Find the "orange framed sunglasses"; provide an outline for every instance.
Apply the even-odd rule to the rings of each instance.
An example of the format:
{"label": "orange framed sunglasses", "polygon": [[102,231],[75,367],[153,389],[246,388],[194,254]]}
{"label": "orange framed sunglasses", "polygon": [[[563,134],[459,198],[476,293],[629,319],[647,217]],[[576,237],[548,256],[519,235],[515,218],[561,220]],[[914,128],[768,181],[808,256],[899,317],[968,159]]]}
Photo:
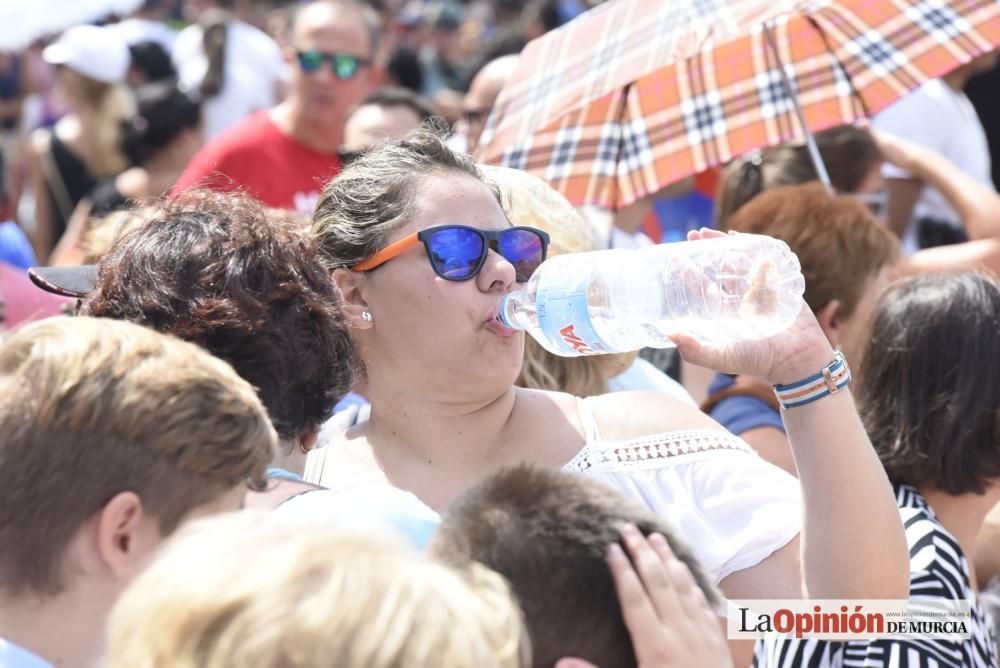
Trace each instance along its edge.
{"label": "orange framed sunglasses", "polygon": [[485,230],[462,225],[444,225],[425,229],[407,236],[352,266],[351,271],[362,272],[374,269],[420,243],[424,244],[429,262],[436,275],[446,280],[461,281],[471,279],[479,273],[491,249],[498,253],[514,266],[517,282],[526,282],[537,268],[546,258],[549,236],[544,232],[535,228],[523,226],[506,228],[501,230]]}

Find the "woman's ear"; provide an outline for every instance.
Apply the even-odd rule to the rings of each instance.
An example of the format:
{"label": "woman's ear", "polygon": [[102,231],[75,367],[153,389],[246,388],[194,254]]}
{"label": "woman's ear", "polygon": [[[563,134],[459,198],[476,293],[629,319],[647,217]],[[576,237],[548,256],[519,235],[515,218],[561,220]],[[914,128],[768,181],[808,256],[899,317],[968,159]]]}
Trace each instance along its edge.
{"label": "woman's ear", "polygon": [[363,330],[372,328],[373,322],[372,315],[362,293],[362,285],[365,277],[360,273],[344,268],[339,268],[332,271],[333,281],[340,293],[341,299],[341,308],[349,326],[353,329]]}
{"label": "woman's ear", "polygon": [[832,346],[837,349],[840,344],[840,338],[839,329],[841,322],[839,310],[842,303],[838,300],[834,299],[829,302],[815,313],[818,323]]}

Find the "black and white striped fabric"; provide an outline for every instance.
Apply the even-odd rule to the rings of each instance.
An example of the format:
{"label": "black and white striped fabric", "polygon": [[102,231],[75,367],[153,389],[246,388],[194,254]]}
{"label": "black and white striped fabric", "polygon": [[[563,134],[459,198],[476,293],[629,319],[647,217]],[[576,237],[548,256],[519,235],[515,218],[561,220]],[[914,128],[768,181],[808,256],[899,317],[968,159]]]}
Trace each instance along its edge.
{"label": "black and white striped fabric", "polygon": [[996,643],[989,619],[971,586],[968,563],[958,543],[942,526],[925,500],[912,486],[896,485],[896,498],[904,524],[910,553],[911,579],[911,600],[968,600],[971,605],[971,638],[962,642],[939,640],[890,640],[835,642],[790,639],[776,634],[757,642],[753,666],[759,668],[993,668],[998,666]]}

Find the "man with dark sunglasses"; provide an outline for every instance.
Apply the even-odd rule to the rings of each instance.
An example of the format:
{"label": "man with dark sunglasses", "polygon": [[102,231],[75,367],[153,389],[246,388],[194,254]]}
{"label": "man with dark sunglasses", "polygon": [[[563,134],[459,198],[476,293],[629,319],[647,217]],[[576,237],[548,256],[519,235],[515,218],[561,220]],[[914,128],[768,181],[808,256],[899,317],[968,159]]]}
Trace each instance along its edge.
{"label": "man with dark sunglasses", "polygon": [[284,55],[291,71],[289,94],[286,100],[271,110],[259,112],[232,127],[201,149],[177,182],[175,193],[194,187],[207,187],[218,190],[242,189],[271,207],[311,214],[323,184],[337,174],[342,166],[339,152],[343,144],[344,125],[349,111],[368,95],[377,79],[375,58],[381,33],[381,22],[373,9],[359,0],[317,0],[300,8],[294,18]]}

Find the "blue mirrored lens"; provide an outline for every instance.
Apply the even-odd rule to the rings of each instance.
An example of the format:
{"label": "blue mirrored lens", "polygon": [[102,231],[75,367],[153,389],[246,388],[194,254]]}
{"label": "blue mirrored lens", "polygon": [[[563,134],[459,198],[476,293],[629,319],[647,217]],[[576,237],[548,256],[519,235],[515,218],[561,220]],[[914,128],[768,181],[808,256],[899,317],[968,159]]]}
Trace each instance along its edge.
{"label": "blue mirrored lens", "polygon": [[471,277],[477,268],[483,256],[484,245],[483,238],[472,230],[457,227],[438,230],[432,235],[429,242],[430,252],[430,260],[436,272],[442,277],[457,280]]}
{"label": "blue mirrored lens", "polygon": [[543,261],[544,251],[542,239],[535,233],[527,230],[514,229],[504,231],[500,236],[498,245],[499,253],[515,267],[517,281],[522,282],[527,281],[538,266]]}

